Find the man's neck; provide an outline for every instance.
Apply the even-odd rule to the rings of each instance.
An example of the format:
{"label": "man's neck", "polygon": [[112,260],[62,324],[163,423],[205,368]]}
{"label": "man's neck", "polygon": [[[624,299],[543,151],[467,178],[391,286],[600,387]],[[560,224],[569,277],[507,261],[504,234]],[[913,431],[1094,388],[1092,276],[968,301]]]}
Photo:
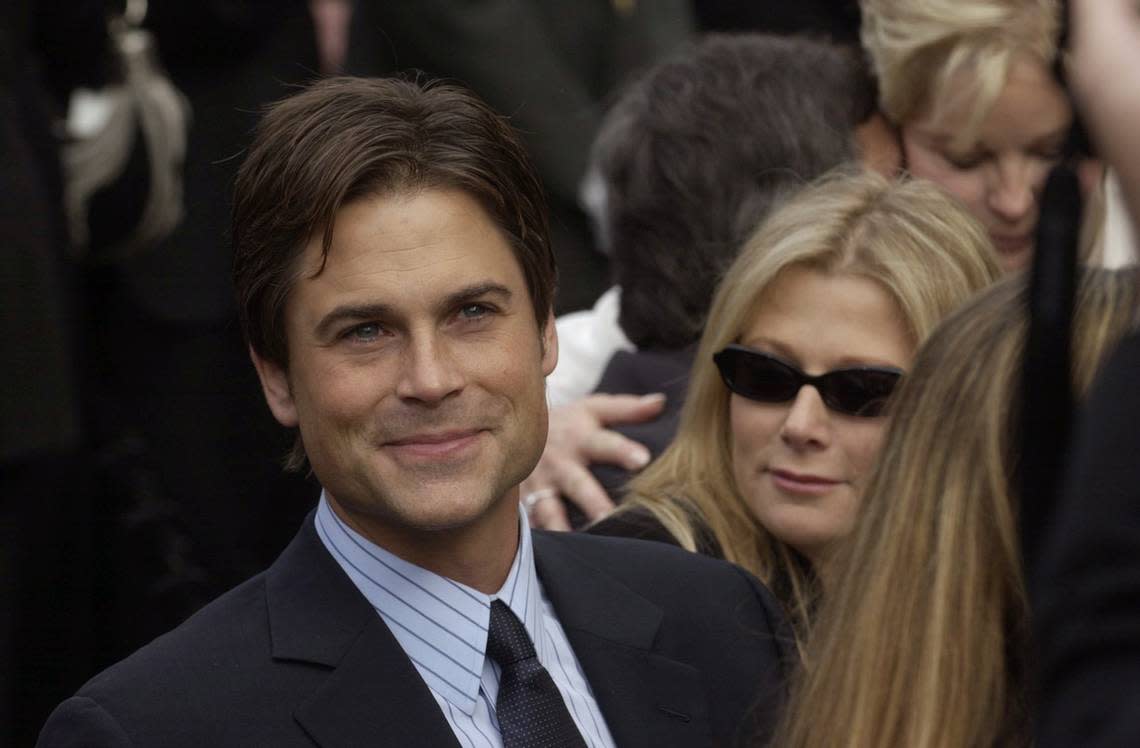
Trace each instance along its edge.
{"label": "man's neck", "polygon": [[519,516],[516,488],[493,505],[487,513],[470,524],[461,527],[430,530],[392,525],[345,509],[329,492],[325,494],[331,509],[349,527],[369,541],[407,562],[487,594],[495,594],[505,582],[519,547]]}

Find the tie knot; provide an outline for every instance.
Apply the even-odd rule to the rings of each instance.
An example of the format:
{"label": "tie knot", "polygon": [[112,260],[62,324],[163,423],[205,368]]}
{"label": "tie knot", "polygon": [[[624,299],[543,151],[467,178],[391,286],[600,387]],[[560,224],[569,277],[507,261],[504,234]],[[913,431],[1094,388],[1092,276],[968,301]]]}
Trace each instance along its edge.
{"label": "tie knot", "polygon": [[502,667],[527,659],[534,658],[536,654],[531,638],[523,625],[506,604],[496,598],[491,605],[490,623],[488,631],[487,654]]}

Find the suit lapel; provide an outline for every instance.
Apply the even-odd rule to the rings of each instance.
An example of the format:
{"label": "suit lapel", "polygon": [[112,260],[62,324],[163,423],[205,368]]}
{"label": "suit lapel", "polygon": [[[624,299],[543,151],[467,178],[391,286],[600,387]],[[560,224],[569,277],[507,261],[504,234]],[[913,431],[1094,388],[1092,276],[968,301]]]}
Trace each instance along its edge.
{"label": "suit lapel", "polygon": [[655,652],[653,645],[664,616],[661,609],[572,552],[559,537],[537,531],[533,536],[537,569],[540,579],[584,671],[617,745],[623,748],[666,748],[673,746],[711,745],[707,700],[698,670]]}
{"label": "suit lapel", "polygon": [[384,623],[327,552],[316,534],[311,514],[297,537],[269,571],[265,582],[273,659],[308,662],[333,670],[319,688],[304,698],[294,712],[295,719],[321,747],[393,745],[424,748],[459,745],[427,686]]}

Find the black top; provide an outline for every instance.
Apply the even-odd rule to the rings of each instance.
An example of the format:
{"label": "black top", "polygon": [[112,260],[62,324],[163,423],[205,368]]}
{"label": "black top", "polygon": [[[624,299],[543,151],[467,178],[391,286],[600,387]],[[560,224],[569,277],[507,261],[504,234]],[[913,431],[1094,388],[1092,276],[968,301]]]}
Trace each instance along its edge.
{"label": "black top", "polygon": [[[589,527],[584,531],[595,535],[630,538],[655,541],[679,546],[679,542],[649,510],[641,506],[615,512]],[[723,551],[710,529],[694,514],[692,518],[697,545],[697,552],[703,555],[720,559],[724,558]]]}
{"label": "black top", "polygon": [[1071,745],[1094,746],[1140,745],[1140,712],[1136,708],[1140,685],[1140,429],[1140,388],[1136,385],[1140,366],[1140,335],[1134,334],[1123,341],[1095,384],[1078,424],[1068,475],[1051,522],[1044,523],[1039,564],[1027,569],[1034,606],[1034,623],[1040,661],[1040,689],[1036,745],[1046,748]]}
{"label": "black top", "polygon": [[[610,360],[595,391],[601,393],[642,395],[661,392],[667,396],[663,412],[648,422],[613,425],[611,429],[645,446],[649,451],[652,459],[658,458],[672,440],[677,430],[680,413],[686,394],[696,346],[692,345],[681,350],[661,351],[653,350],[619,351]],[[625,492],[625,485],[633,475],[620,467],[602,463],[590,465],[591,472],[611,497],[618,501]]]}

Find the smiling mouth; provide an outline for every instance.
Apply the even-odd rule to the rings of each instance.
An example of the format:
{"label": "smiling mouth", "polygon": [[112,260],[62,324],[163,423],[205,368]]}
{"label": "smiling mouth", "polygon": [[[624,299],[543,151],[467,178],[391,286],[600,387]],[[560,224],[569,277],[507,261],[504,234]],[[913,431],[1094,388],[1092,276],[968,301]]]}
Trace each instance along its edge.
{"label": "smiling mouth", "polygon": [[381,446],[402,458],[434,460],[455,458],[466,456],[470,449],[474,447],[485,430],[479,429],[416,434],[386,442]]}

